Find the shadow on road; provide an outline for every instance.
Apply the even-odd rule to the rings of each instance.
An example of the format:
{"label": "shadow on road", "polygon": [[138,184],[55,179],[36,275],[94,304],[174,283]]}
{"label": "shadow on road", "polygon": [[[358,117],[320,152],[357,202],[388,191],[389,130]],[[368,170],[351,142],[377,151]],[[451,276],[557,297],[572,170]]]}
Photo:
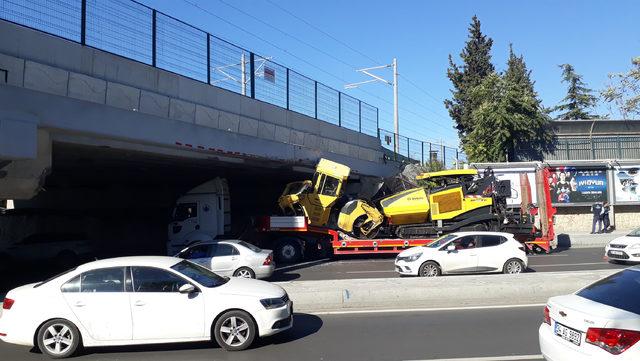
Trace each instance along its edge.
{"label": "shadow on road", "polygon": [[[78,356],[101,355],[124,353],[142,353],[147,352],[170,351],[198,350],[207,349],[221,349],[214,341],[207,341],[204,342],[170,343],[165,344],[135,345],[88,348],[81,350]],[[295,313],[293,318],[294,325],[291,329],[270,337],[261,338],[255,341],[249,349],[258,349],[266,346],[283,344],[291,342],[313,335],[321,329],[323,322],[318,316],[302,313]],[[40,353],[36,348],[32,348],[31,353]]]}

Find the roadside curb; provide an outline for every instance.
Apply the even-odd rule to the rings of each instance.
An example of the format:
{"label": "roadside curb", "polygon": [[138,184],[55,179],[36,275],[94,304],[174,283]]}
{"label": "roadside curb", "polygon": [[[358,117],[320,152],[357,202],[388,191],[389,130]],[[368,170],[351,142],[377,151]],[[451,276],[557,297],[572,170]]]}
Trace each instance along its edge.
{"label": "roadside curb", "polygon": [[449,276],[434,278],[351,279],[347,280],[279,282],[278,284],[286,290],[293,301],[297,311],[312,312],[321,312],[355,310],[375,310],[411,308],[436,308],[513,305],[546,303],[549,297],[571,293],[593,282],[619,271],[614,270],[530,273],[515,275],[495,275]]}

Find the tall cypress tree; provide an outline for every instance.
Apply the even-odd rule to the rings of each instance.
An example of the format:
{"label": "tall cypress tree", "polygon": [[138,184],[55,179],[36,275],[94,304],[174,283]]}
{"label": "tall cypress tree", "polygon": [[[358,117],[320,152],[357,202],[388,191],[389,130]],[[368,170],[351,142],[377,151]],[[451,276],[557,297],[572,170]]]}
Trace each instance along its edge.
{"label": "tall cypress tree", "polygon": [[469,36],[465,46],[459,55],[463,62],[460,67],[454,62],[452,56],[449,54],[449,67],[447,71],[447,75],[453,85],[452,94],[452,99],[445,100],[445,105],[448,110],[451,117],[454,121],[459,134],[463,140],[473,128],[473,124],[472,113],[482,101],[471,96],[471,90],[482,82],[484,78],[491,74],[496,70],[491,62],[491,48],[494,41],[482,33],[480,21],[474,16],[469,27]]}
{"label": "tall cypress tree", "polygon": [[558,66],[562,69],[562,82],[567,83],[568,85],[566,97],[561,101],[562,103],[555,107],[553,111],[559,111],[564,113],[559,114],[557,118],[565,120],[588,119],[598,118],[598,115],[589,113],[589,109],[594,107],[597,103],[597,97],[592,94],[593,90],[588,88],[582,80],[582,76],[576,73],[574,67],[570,64],[563,64]]}
{"label": "tall cypress tree", "polygon": [[508,67],[505,73],[501,75],[493,74],[484,79],[482,83],[472,90],[473,97],[483,100],[473,112],[474,127],[462,144],[470,161],[475,162],[515,161],[524,160],[542,160],[544,153],[552,149],[553,143],[553,137],[548,125],[549,119],[536,92],[523,56],[518,56],[510,49]]}

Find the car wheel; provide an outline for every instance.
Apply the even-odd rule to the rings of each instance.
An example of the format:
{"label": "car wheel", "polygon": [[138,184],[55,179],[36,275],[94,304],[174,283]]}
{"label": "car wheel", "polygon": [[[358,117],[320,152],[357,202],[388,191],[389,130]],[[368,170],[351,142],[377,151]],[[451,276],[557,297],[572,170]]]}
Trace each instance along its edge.
{"label": "car wheel", "polygon": [[284,240],[279,243],[276,252],[277,260],[278,262],[287,263],[293,263],[297,262],[301,260],[302,256],[301,248],[298,242],[294,240]]}
{"label": "car wheel", "polygon": [[441,270],[439,266],[436,262],[431,261],[427,261],[420,266],[419,273],[418,275],[421,277],[436,277],[441,275]]}
{"label": "car wheel", "polygon": [[233,274],[234,277],[248,278],[252,278],[255,279],[256,277],[255,272],[251,269],[247,267],[239,267]]}
{"label": "car wheel", "polygon": [[252,343],[256,335],[256,327],[255,323],[248,313],[241,311],[230,311],[223,314],[217,321],[214,327],[214,331],[216,342],[224,349],[228,351],[239,351],[248,348]]}
{"label": "car wheel", "polygon": [[81,344],[80,334],[76,326],[67,320],[59,319],[54,319],[43,324],[40,328],[37,335],[37,345],[41,352],[51,358],[58,359],[66,358],[72,356]]}
{"label": "car wheel", "polygon": [[505,264],[503,268],[503,273],[506,274],[518,274],[524,272],[524,266],[523,262],[517,259],[509,259]]}

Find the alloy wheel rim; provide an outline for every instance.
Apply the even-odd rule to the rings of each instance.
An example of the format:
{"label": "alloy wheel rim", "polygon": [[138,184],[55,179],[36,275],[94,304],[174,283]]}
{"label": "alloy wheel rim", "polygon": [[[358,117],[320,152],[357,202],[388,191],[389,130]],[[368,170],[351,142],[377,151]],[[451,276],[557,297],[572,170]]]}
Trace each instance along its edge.
{"label": "alloy wheel rim", "polygon": [[238,270],[237,276],[243,278],[252,278],[251,275],[251,274],[248,270],[244,269],[243,269],[239,271]]}
{"label": "alloy wheel rim", "polygon": [[239,317],[233,316],[225,320],[222,325],[220,329],[220,333],[223,340],[227,345],[236,347],[244,344],[248,339],[250,330],[248,325],[246,321]]}
{"label": "alloy wheel rim", "polygon": [[433,277],[437,276],[437,270],[436,266],[432,265],[427,265],[424,269],[423,275],[427,277]]}
{"label": "alloy wheel rim", "polygon": [[521,273],[522,269],[522,268],[519,262],[515,261],[511,261],[507,266],[507,272],[511,274],[514,274]]}
{"label": "alloy wheel rim", "polygon": [[64,354],[73,344],[74,340],[73,335],[69,327],[63,324],[53,324],[47,328],[42,337],[43,344],[49,353],[56,355]]}

